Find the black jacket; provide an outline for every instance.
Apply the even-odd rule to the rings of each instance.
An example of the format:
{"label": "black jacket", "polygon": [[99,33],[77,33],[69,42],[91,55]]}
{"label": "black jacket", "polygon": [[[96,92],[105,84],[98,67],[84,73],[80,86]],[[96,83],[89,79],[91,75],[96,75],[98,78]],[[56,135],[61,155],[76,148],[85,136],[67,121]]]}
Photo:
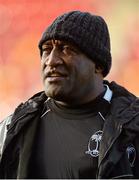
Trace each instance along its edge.
{"label": "black jacket", "polygon": [[[113,82],[109,84],[107,81],[107,83],[113,92],[113,97],[111,103],[111,107],[104,125],[102,138],[100,146],[98,169],[97,173],[96,178],[110,179],[111,178],[139,178],[139,99],[122,87]],[[16,109],[12,117],[11,122],[8,126],[8,129],[2,153],[0,164],[0,178],[6,179],[9,178],[28,178],[29,161],[31,156],[31,152],[34,139],[37,128],[42,111],[44,102],[47,98],[44,92],[40,92],[34,96],[25,103],[20,104]]]}

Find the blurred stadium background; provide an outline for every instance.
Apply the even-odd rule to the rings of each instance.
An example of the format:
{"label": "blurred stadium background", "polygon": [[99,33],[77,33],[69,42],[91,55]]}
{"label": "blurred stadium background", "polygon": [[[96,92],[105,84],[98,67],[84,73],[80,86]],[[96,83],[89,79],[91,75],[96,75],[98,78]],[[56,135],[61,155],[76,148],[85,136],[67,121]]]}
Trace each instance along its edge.
{"label": "blurred stadium background", "polygon": [[110,30],[113,62],[112,68],[110,73],[105,79],[116,81],[127,88],[135,94],[139,96],[139,0],[0,0],[0,120],[9,115],[20,102],[24,101],[37,92],[42,90],[42,85],[40,71],[40,61],[39,52],[37,46],[41,35],[46,26],[57,16],[65,11],[74,10],[82,10],[101,15],[107,22]]}

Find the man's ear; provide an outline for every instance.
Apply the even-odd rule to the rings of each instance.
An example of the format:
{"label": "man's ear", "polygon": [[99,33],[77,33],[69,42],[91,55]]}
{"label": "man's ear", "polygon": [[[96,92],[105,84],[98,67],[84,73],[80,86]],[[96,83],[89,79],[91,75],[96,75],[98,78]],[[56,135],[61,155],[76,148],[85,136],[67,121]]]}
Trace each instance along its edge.
{"label": "man's ear", "polygon": [[99,65],[95,65],[95,73],[99,74],[103,74],[103,68]]}

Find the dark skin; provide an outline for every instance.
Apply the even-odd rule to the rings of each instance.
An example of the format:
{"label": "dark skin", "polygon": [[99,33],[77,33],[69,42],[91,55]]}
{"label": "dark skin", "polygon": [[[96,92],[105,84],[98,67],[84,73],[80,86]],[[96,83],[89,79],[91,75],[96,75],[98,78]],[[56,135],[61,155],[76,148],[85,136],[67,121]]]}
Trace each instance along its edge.
{"label": "dark skin", "polygon": [[42,75],[44,87],[45,92],[47,96],[52,98],[58,102],[64,105],[73,105],[71,106],[85,104],[94,99],[101,93],[104,91],[103,80],[102,69],[98,67],[95,66],[94,62],[78,49],[75,45],[70,43],[66,41],[56,40],[47,40],[42,46],[42,54],[41,63]]}

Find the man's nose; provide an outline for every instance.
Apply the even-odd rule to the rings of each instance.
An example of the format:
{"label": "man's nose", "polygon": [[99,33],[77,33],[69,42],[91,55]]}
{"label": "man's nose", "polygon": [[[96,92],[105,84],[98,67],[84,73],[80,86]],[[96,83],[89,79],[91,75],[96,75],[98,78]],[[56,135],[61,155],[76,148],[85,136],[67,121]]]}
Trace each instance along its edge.
{"label": "man's nose", "polygon": [[47,60],[45,62],[46,65],[49,66],[53,67],[57,66],[64,63],[63,62],[63,61],[60,55],[60,54],[57,49],[54,48],[54,50],[53,48],[51,52],[47,58]]}

